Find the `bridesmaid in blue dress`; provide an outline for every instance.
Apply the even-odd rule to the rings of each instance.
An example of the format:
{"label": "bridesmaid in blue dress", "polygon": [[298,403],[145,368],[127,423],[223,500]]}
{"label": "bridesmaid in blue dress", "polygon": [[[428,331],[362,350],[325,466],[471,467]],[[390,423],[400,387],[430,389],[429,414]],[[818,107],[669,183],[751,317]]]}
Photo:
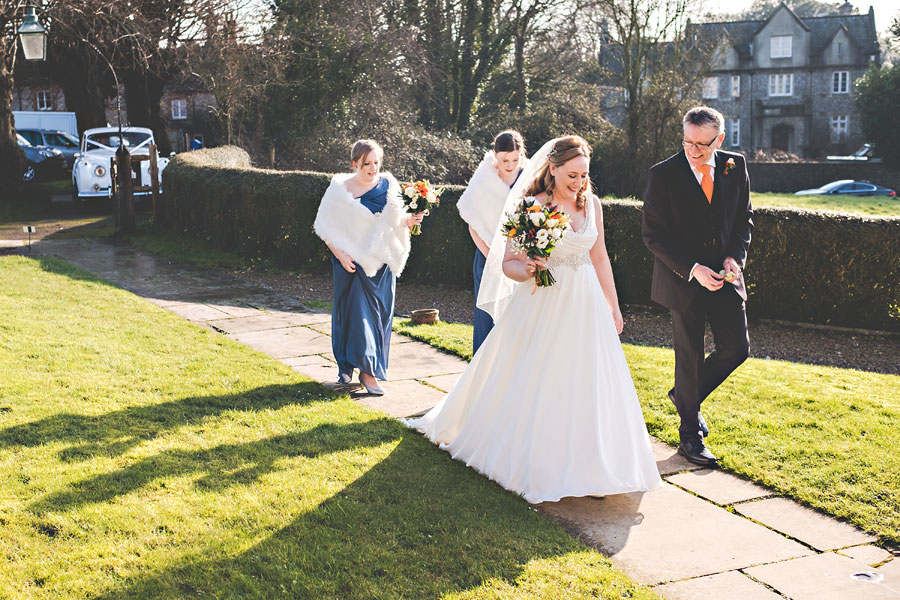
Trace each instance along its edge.
{"label": "bridesmaid in blue dress", "polygon": [[500,132],[494,139],[492,149],[487,152],[482,162],[476,170],[457,205],[461,216],[468,223],[470,235],[476,247],[473,263],[474,293],[475,298],[473,344],[473,353],[477,351],[494,325],[491,315],[477,307],[477,300],[486,260],[493,235],[500,221],[502,209],[508,193],[517,180],[526,162],[524,140],[519,132],[512,130]]}
{"label": "bridesmaid in blue dress", "polygon": [[409,250],[409,227],[422,220],[422,215],[411,215],[405,212],[399,194],[399,185],[390,173],[380,173],[383,151],[373,140],[361,140],[355,143],[351,151],[351,164],[354,174],[336,174],[320,206],[315,225],[316,233],[325,241],[332,253],[333,280],[332,341],[334,356],[338,366],[338,383],[351,384],[353,371],[359,369],[359,382],[370,394],[381,395],[385,393],[376,380],[386,380],[394,306],[396,274],[403,270]]}

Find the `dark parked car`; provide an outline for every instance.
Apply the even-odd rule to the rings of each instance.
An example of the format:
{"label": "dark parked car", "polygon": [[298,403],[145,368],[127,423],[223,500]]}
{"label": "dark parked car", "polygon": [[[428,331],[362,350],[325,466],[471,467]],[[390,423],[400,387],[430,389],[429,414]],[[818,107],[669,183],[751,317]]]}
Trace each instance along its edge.
{"label": "dark parked car", "polygon": [[15,130],[30,142],[33,146],[44,146],[60,150],[65,159],[66,169],[72,169],[76,155],[79,151],[79,139],[70,133],[62,131],[41,129],[24,128]]}
{"label": "dark parked car", "polygon": [[803,190],[796,192],[795,195],[842,195],[865,196],[896,196],[895,190],[867,182],[850,180],[840,180],[829,183],[818,188]]}
{"label": "dark parked car", "polygon": [[19,146],[25,154],[27,163],[23,175],[23,182],[29,182],[39,179],[54,179],[62,177],[65,169],[65,160],[59,150],[41,146],[35,146],[22,136],[17,133],[17,139]]}

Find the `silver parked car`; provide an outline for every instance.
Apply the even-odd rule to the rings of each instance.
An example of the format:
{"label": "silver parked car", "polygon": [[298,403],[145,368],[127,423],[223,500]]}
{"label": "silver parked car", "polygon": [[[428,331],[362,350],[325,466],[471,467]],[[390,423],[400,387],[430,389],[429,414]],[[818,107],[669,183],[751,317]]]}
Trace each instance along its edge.
{"label": "silver parked car", "polygon": [[67,132],[55,130],[28,128],[16,129],[16,132],[26,139],[34,146],[44,146],[55,149],[60,151],[65,160],[66,168],[72,169],[77,155],[79,151],[79,142],[78,138]]}

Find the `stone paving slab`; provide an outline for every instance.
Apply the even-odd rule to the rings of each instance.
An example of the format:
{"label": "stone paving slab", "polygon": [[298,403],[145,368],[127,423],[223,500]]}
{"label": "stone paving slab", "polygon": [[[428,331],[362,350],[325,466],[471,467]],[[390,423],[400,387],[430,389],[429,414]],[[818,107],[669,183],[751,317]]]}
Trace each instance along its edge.
{"label": "stone paving slab", "polygon": [[859,561],[871,566],[877,565],[893,558],[891,553],[883,549],[873,545],[863,545],[841,549],[838,553]]}
{"label": "stone paving slab", "polygon": [[841,522],[784,498],[773,498],[759,501],[736,505],[735,509],[742,514],[807,544],[821,551],[825,551],[874,542],[876,538],[849,524]]}
{"label": "stone paving slab", "polygon": [[376,396],[368,395],[364,389],[351,392],[351,397],[361,404],[386,413],[390,416],[396,418],[410,417],[422,414],[428,410],[441,400],[444,394],[441,392],[414,380],[379,382],[386,393],[384,396]]}
{"label": "stone paving slab", "polygon": [[653,590],[667,600],[724,600],[728,599],[741,600],[783,600],[782,596],[773,592],[760,583],[754,581],[738,571],[729,571],[723,573],[666,584],[657,587]]}
{"label": "stone paving slab", "polygon": [[265,314],[280,317],[290,318],[293,323],[298,325],[309,326],[329,335],[331,331],[331,317],[330,313],[311,312],[302,312],[286,310],[274,310],[260,309]]}
{"label": "stone paving slab", "polygon": [[144,299],[153,304],[157,306],[162,308],[166,308],[173,305],[181,304],[184,303],[180,300],[165,299],[161,298],[150,297],[144,296]]}
{"label": "stone paving slab", "polygon": [[0,248],[18,248],[27,245],[27,240],[0,240]]}
{"label": "stone paving slab", "polygon": [[886,578],[882,585],[851,579],[850,574],[873,570],[863,563],[834,553],[825,553],[817,555],[745,569],[748,575],[768,585],[792,600],[897,600],[900,594],[900,582],[896,579]]}
{"label": "stone paving slab", "polygon": [[686,471],[698,470],[702,468],[689,462],[681,456],[677,454],[677,449],[651,436],[650,440],[655,460],[661,476],[666,476],[675,473]]}
{"label": "stone paving slab", "polygon": [[287,358],[280,361],[290,367],[302,374],[312,379],[321,383],[337,383],[338,368],[336,363],[320,355],[316,354],[307,356]]}
{"label": "stone paving slab", "polygon": [[700,469],[691,472],[674,475],[667,478],[668,481],[690,491],[719,505],[729,505],[734,503],[773,495],[772,491],[745,480],[737,476],[714,469]]}
{"label": "stone paving slab", "polygon": [[293,327],[289,328],[233,334],[226,336],[234,340],[247,345],[274,358],[278,359],[324,353],[330,353],[332,348],[330,336],[324,335],[305,327]]}
{"label": "stone paving slab", "polygon": [[222,311],[233,317],[250,317],[259,315],[261,311],[254,307],[246,306],[238,300],[233,302],[219,303],[211,303],[208,305]]}
{"label": "stone paving slab", "polygon": [[886,581],[890,582],[889,585],[900,592],[900,558],[895,557],[887,563],[877,568],[876,571],[880,573],[884,576]]}
{"label": "stone paving slab", "polygon": [[620,494],[599,499],[589,498],[566,498],[556,503],[544,503],[539,505],[541,511],[559,521],[578,538],[598,549],[636,581],[651,585],[714,574],[764,563],[808,555],[812,552],[803,546],[761,526],[668,484],[661,489],[645,493]]}
{"label": "stone paving slab", "polygon": [[249,309],[254,311],[254,316],[248,316],[224,319],[209,320],[210,325],[227,333],[232,334],[285,328],[304,325],[305,321],[302,314],[286,313],[272,314],[254,309]]}
{"label": "stone paving slab", "polygon": [[401,344],[391,347],[389,374],[392,381],[407,379],[421,379],[436,375],[461,373],[469,363],[459,358],[442,352],[422,343],[423,344]]}
{"label": "stone paving slab", "polygon": [[202,304],[186,303],[170,304],[165,308],[181,317],[194,322],[208,321],[229,318],[228,314],[218,309]]}

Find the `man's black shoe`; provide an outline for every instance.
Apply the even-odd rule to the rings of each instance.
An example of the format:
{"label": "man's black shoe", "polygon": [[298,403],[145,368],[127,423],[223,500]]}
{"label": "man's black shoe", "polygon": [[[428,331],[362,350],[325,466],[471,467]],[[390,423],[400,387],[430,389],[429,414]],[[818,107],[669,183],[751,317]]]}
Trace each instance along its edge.
{"label": "man's black shoe", "polygon": [[678,447],[677,452],[691,463],[705,467],[716,467],[718,460],[706,447],[702,439],[695,441],[682,441]]}
{"label": "man's black shoe", "polygon": [[[709,436],[709,429],[701,412],[698,410],[698,418],[700,430],[700,433],[704,438]],[[674,404],[674,389],[671,389],[668,394],[669,400]]]}

